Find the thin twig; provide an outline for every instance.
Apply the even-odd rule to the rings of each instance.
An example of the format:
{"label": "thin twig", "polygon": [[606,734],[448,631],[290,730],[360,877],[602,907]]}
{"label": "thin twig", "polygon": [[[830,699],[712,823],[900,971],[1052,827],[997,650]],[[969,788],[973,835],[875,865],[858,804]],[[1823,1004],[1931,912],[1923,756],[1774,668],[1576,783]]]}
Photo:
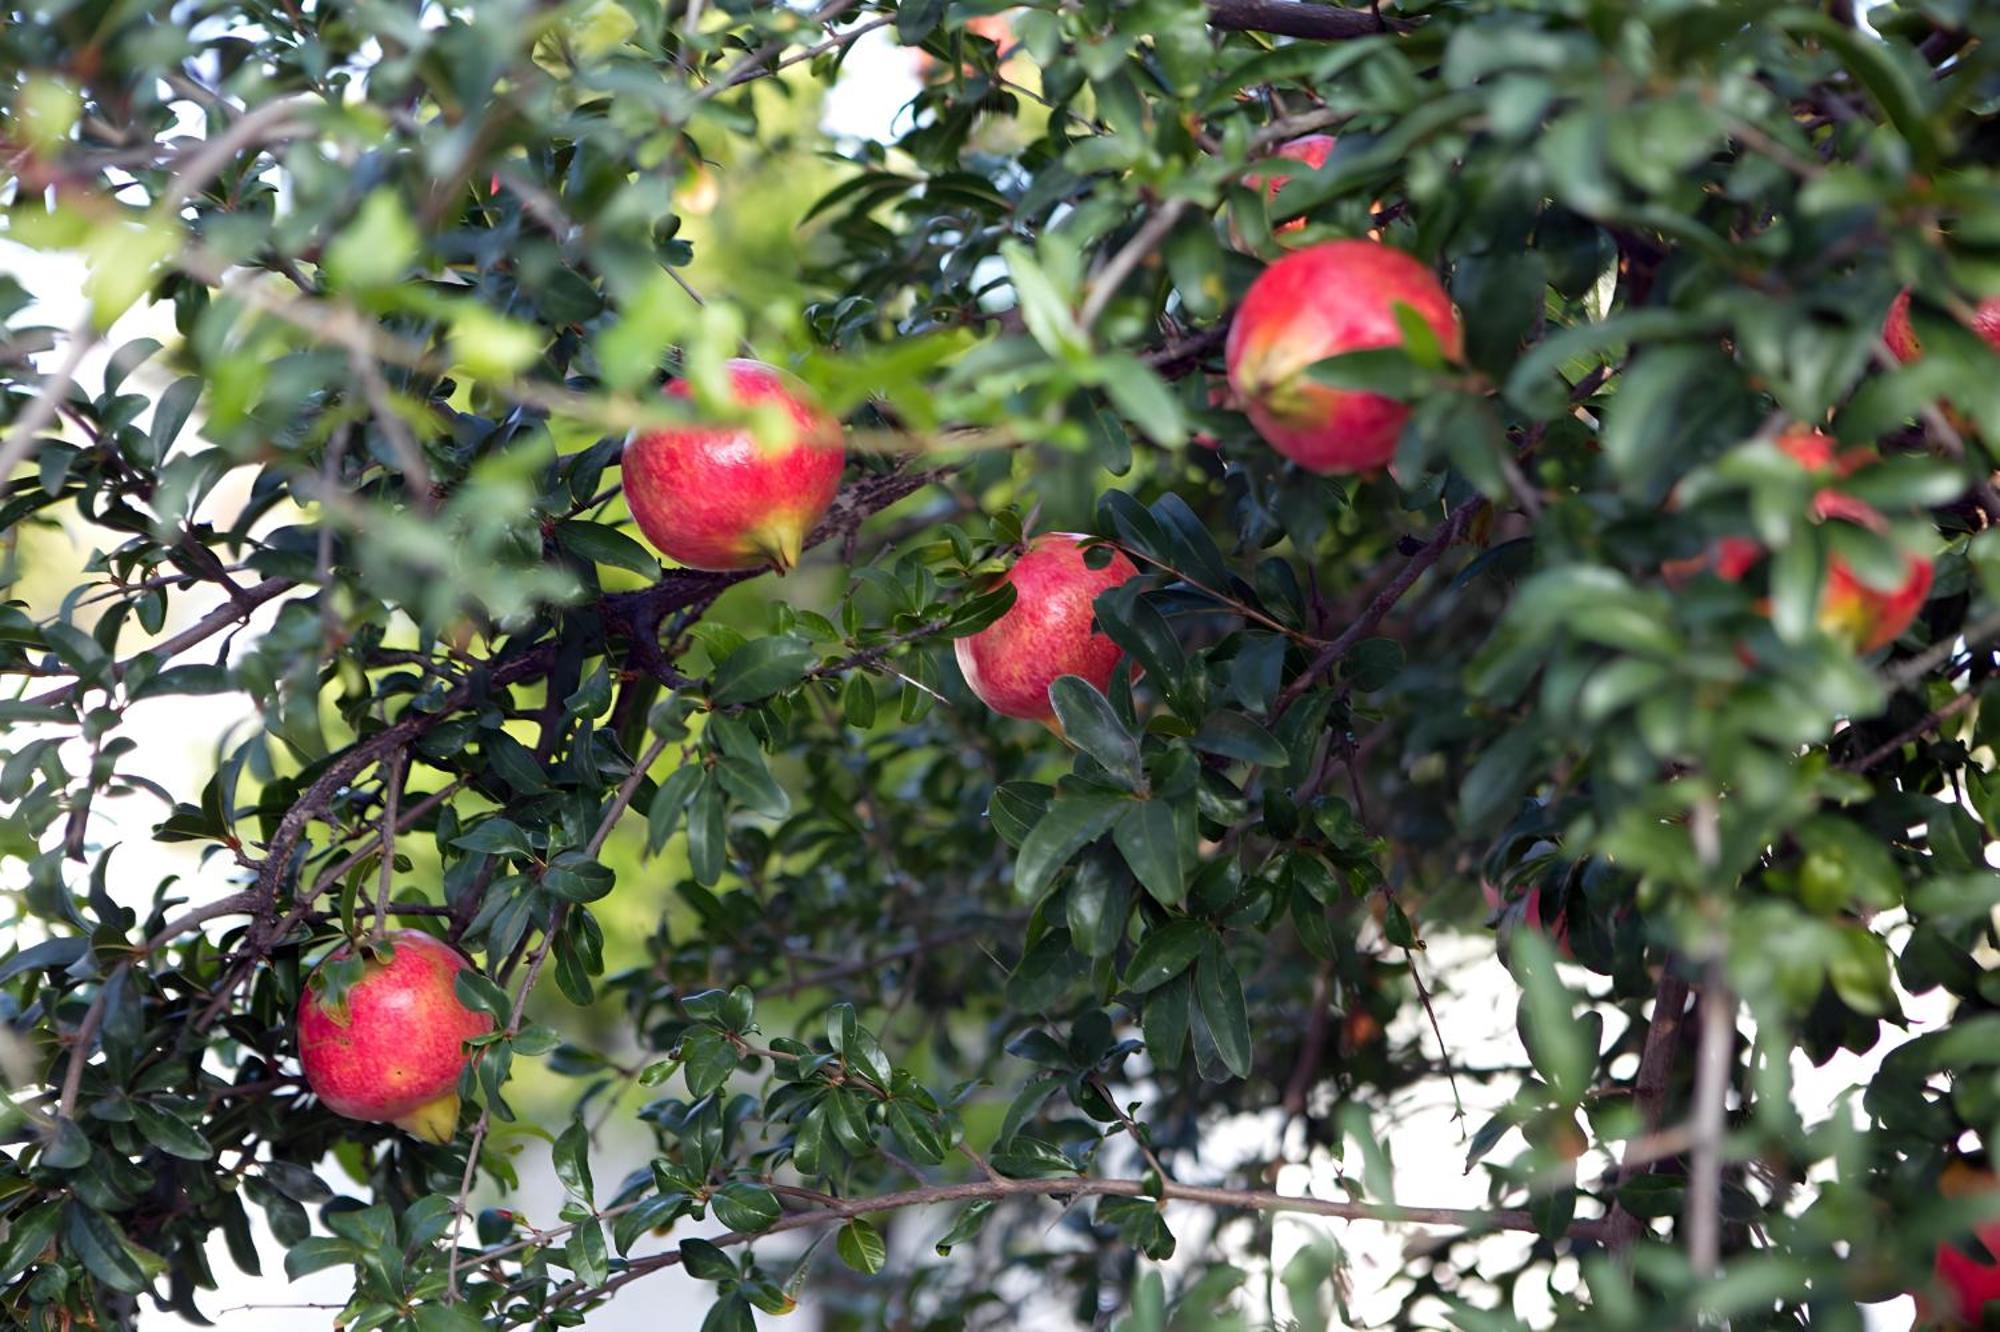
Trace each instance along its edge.
{"label": "thin twig", "polygon": [[1186,573],[1135,548],[1116,542],[1105,542],[1136,560],[1161,570],[1247,619],[1304,646],[1311,647],[1326,647],[1329,641],[1282,624],[1267,614],[1228,594],[1203,584]]}
{"label": "thin twig", "polygon": [[[245,620],[252,609],[281,595],[296,585],[289,578],[271,578],[243,590],[241,597],[217,608],[192,626],[164,642],[113,665],[109,671],[110,680],[122,679],[136,661],[150,658],[164,662],[221,631]],[[59,704],[71,701],[80,692],[81,684],[73,683],[33,697],[26,701],[37,706]]]}
{"label": "thin twig", "polygon": [[2000,637],[2000,612],[1995,612],[1965,627],[1953,638],[1941,641],[1902,661],[1895,663],[1882,674],[1890,689],[1902,689],[1928,676],[1931,671],[1948,661],[1957,653],[1961,639],[1967,651]]}
{"label": "thin twig", "polygon": [[448,1276],[444,1303],[453,1304],[459,1299],[458,1276],[460,1261],[459,1239],[482,1145],[490,1123],[490,1113],[482,1113],[474,1130],[455,1203],[454,1216],[449,1245]]}
{"label": "thin twig", "polygon": [[1721,1243],[1721,1168],[1723,1141],[1727,1125],[1726,1104],[1735,1044],[1735,1000],[1728,985],[1723,958],[1718,953],[1705,970],[1700,1006],[1701,1027],[1692,1120],[1691,1166],[1686,1201],[1687,1244],[1692,1272],[1698,1281],[1711,1280],[1719,1267]]}
{"label": "thin twig", "polygon": [[1951,701],[1932,710],[1917,721],[1866,753],[1840,766],[1849,771],[1863,772],[1900,751],[1904,745],[1931,732],[1948,720],[1967,710],[1977,702],[1979,695],[1976,690],[1968,690],[1955,696]]}
{"label": "thin twig", "polygon": [[98,340],[92,325],[92,308],[88,306],[68,331],[64,356],[43,379],[37,393],[0,443],[0,484],[4,484],[14,471],[32,452],[37,435],[54,421],[62,399],[67,392],[82,361]]}
{"label": "thin twig", "polygon": [[1182,216],[1192,205],[1192,200],[1175,197],[1160,204],[1119,251],[1115,253],[1093,280],[1085,297],[1078,318],[1082,328],[1089,331],[1132,271],[1164,242]]}
{"label": "thin twig", "polygon": [[[657,736],[619,787],[583,852],[587,857],[596,858],[621,815],[628,809],[651,766],[662,756],[670,743],[667,736]],[[484,1107],[475,1128],[454,1209],[450,1243],[446,1303],[458,1301],[459,1239],[482,1145],[490,1125],[491,1105]],[[510,1039],[519,1033],[528,1000],[567,917],[567,902],[558,905],[517,991],[505,1035]]]}
{"label": "thin twig", "polygon": [[418,508],[427,511],[433,507],[431,475],[423,451],[394,403],[392,391],[374,359],[361,347],[351,346],[349,350],[350,365],[361,385],[372,412],[382,428],[404,478],[406,490]]}
{"label": "thin twig", "polygon": [[[394,833],[398,835],[410,829],[417,822],[465,786],[468,779],[460,777],[403,811],[395,822]],[[337,883],[341,877],[376,850],[373,844],[363,846],[342,859],[339,863],[318,876],[318,887],[308,896],[315,897]]]}
{"label": "thin twig", "polygon": [[106,1014],[108,997],[113,987],[120,983],[131,967],[129,961],[120,963],[102,984],[74,1034],[68,1052],[68,1061],[58,1103],[58,1120],[73,1121],[85,1065],[88,1061],[91,1049]]}
{"label": "thin twig", "polygon": [[[781,38],[766,43],[740,60],[720,78],[697,90],[694,95],[697,101],[705,100],[759,75],[762,67],[782,52],[790,41]],[[860,0],[831,0],[808,18],[811,24],[823,27],[857,5]]]}
{"label": "thin twig", "polygon": [[201,141],[199,147],[191,149],[184,165],[175,173],[161,197],[161,209],[170,216],[176,214],[246,149],[285,141],[310,132],[310,125],[289,118],[315,104],[313,98],[291,97],[272,101],[245,112],[220,133]]}
{"label": "thin twig", "polygon": [[1342,8],[1331,4],[1303,3],[1299,0],[1208,0],[1208,23],[1213,27],[1228,31],[1249,31],[1313,40],[1345,40],[1406,31],[1412,25],[1405,21],[1384,19],[1378,12]]}
{"label": "thin twig", "polygon": [[1110,1107],[1120,1123],[1132,1139],[1137,1149],[1160,1180],[1164,1182],[1170,1178],[1168,1171],[1150,1144],[1146,1134],[1127,1109],[1120,1104],[1101,1076],[1092,1075],[1091,1084]]}
{"label": "thin twig", "polygon": [[398,805],[404,770],[404,753],[398,749],[389,758],[384,779],[384,814],[381,824],[381,858],[379,870],[376,917],[373,926],[373,936],[379,939],[387,935],[394,865],[394,838],[398,815]]}
{"label": "thin twig", "polygon": [[1286,709],[1349,650],[1372,632],[1423,574],[1458,540],[1473,517],[1487,506],[1485,498],[1475,498],[1461,505],[1446,518],[1432,538],[1408,560],[1404,566],[1349,626],[1320,652],[1310,665],[1279,694],[1272,711],[1274,719]]}

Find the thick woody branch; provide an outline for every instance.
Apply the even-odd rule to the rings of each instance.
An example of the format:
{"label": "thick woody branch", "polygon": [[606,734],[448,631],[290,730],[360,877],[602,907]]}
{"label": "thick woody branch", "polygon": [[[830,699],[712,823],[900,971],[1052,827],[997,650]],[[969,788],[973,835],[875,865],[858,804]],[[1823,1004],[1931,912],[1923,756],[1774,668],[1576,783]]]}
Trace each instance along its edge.
{"label": "thick woody branch", "polygon": [[1225,31],[1247,31],[1314,40],[1346,40],[1408,30],[1410,24],[1383,18],[1377,13],[1293,0],[1208,0],[1209,25]]}
{"label": "thick woody branch", "polygon": [[[675,688],[691,683],[667,661],[659,646],[658,631],[668,614],[704,610],[731,587],[769,571],[760,569],[725,572],[678,569],[666,572],[653,586],[639,591],[607,595],[599,604],[604,625],[627,642],[633,666]],[[911,470],[904,469],[863,477],[842,490],[827,514],[806,538],[807,549],[851,535],[866,519],[947,474],[947,468]]]}
{"label": "thick woody branch", "polygon": [[403,749],[472,701],[478,694],[530,679],[546,671],[554,656],[553,645],[545,644],[499,663],[449,692],[435,712],[408,711],[395,723],[350,747],[330,764],[285,813],[269,841],[257,884],[267,911],[275,907],[299,843],[308,824],[325,810],[346,786],[369,765]]}

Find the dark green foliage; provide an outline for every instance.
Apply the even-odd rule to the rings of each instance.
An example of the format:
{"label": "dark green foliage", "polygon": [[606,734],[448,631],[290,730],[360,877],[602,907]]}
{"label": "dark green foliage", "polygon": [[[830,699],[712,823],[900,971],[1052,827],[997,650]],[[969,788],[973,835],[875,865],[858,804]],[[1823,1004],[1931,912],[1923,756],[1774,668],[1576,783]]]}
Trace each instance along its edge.
{"label": "dark green foliage", "polygon": [[[1341,1174],[1351,1211],[1427,1204],[1392,1188],[1395,1110],[1457,1069],[1453,1029],[1432,1030],[1433,939],[1468,935],[1505,957],[1522,1042],[1512,1065],[1469,1070],[1509,1099],[1459,1145],[1494,1209],[1456,1222],[1532,1233],[1505,1261],[1451,1236],[1413,1263],[1395,1324],[1505,1328],[1517,1286],[1574,1327],[1857,1326],[1856,1305],[1924,1285],[1935,1249],[1995,1210],[1938,1182],[2000,1129],[1996,734],[1984,709],[2000,628],[1995,353],[1962,322],[1997,279],[2000,7],[1976,0],[1790,7],[1716,0],[1478,0],[1371,10],[1238,0],[1030,0],[996,37],[997,0],[661,3],[146,6],[85,0],[0,12],[9,242],[85,260],[87,318],[62,331],[1,276],[0,854],[11,895],[0,995],[11,1094],[0,1161],[0,1323],[48,1331],[215,1310],[210,1236],[254,1270],[256,1217],[293,1277],[342,1268],[345,1329],[574,1328],[607,1293],[670,1265],[713,1287],[701,1327],[740,1332],[809,1299],[837,1329],[1118,1323],[1129,1332],[1347,1322],[1343,1254],[1322,1239],[1273,1271],[1269,1164],[1216,1153],[1232,1125]],[[1412,403],[1392,476],[1317,478],[1282,462],[1219,387],[1231,310],[1283,247],[1372,232],[1437,268],[1465,317],[1463,365],[1414,319],[1403,346],[1326,359],[1310,376]],[[723,361],[745,349],[791,369],[848,427],[842,495],[792,576],[663,568],[626,516],[617,461],[630,430],[718,407]],[[467,951],[459,997],[496,1019],[462,1080],[467,1122],[445,1148],[331,1115],[300,1082],[289,1026],[307,984],[339,1001],[384,906]],[[1013,607],[994,575],[1046,530],[1087,531],[1125,550],[1142,576],[1096,600],[1097,624],[1140,669],[1050,691],[1067,739],[986,713],[959,680],[951,648]],[[914,103],[880,142],[820,137],[816,101],[865,36],[928,62]],[[1912,549],[1936,561],[1924,613],[1892,647],[1861,658],[1817,624],[1833,561],[1883,587]],[[1903,996],[1943,990],[1952,1018],[1899,1044],[1847,1106],[1805,1103],[1789,1068],[1905,1038]],[[145,719],[220,696],[246,707],[187,783]],[[468,1176],[512,1192],[518,1149],[547,1154],[566,1199],[556,1218],[465,1207]],[[1836,481],[1808,477],[1772,440],[1799,421],[1883,459]],[[1338,134],[1333,157],[1270,194],[1244,179],[1304,131]],[[1662,573],[1725,537],[1769,551],[1743,579]],[[594,1129],[613,1118],[648,1142],[648,1169],[593,1175]],[[1905,287],[1924,357],[1902,366],[1881,341],[1883,313]],[[1813,521],[1822,485],[1885,515],[1881,528]],[[145,827],[201,864],[199,880],[147,862]],[[150,302],[164,337],[98,341]],[[1753,1018],[1704,1065],[1698,1027]],[[782,1234],[825,1236],[802,1267]]]}

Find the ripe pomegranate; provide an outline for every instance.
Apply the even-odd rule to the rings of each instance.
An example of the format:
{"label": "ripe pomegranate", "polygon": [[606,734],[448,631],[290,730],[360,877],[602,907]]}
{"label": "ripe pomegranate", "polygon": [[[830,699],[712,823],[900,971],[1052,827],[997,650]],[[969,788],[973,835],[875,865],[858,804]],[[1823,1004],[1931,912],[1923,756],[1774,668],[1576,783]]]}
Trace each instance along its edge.
{"label": "ripe pomegranate", "polygon": [[[840,423],[804,399],[803,389],[775,367],[743,359],[729,361],[728,376],[737,402],[780,404],[789,418],[789,434],[767,448],[746,424],[684,424],[638,434],[626,445],[622,465],[625,495],[640,529],[658,550],[685,566],[714,571],[746,570],[769,564],[784,572],[798,562],[807,535],[831,507],[845,459]],[[692,389],[678,380],[665,390],[671,396],[691,398]]]}
{"label": "ripe pomegranate", "polygon": [[[1274,156],[1302,163],[1309,169],[1316,170],[1324,165],[1337,143],[1335,136],[1323,134],[1310,134],[1287,141],[1275,149]],[[1252,189],[1262,188],[1267,201],[1274,199],[1291,177],[1285,174],[1266,175],[1254,172],[1244,176],[1244,183]],[[1278,225],[1274,230],[1278,234],[1296,231],[1305,227],[1305,218],[1296,218]]]}
{"label": "ripe pomegranate", "polygon": [[1056,718],[1048,697],[1049,686],[1061,675],[1078,675],[1100,690],[1107,690],[1124,653],[1110,638],[1092,629],[1095,597],[1137,576],[1137,569],[1123,553],[1114,551],[1102,568],[1091,568],[1085,559],[1084,535],[1051,532],[1035,539],[1004,577],[1017,591],[1015,603],[992,625],[955,643],[957,661],[969,687],[989,708],[1009,717],[1039,721],[1056,729]]}
{"label": "ripe pomegranate", "polygon": [[[1816,619],[1824,631],[1864,654],[1891,644],[1911,624],[1929,596],[1933,573],[1931,560],[1915,554],[1906,555],[1906,579],[1895,588],[1883,591],[1857,578],[1847,562],[1837,554],[1830,557]],[[1874,457],[1866,448],[1838,452],[1834,442],[1818,430],[1795,425],[1779,436],[1775,443],[1809,472],[1830,480],[1851,475]],[[1765,550],[1749,538],[1729,537],[1718,540],[1706,554],[1665,563],[1661,572],[1671,587],[1707,567],[1727,582],[1741,581],[1764,557]],[[1881,514],[1867,503],[1828,487],[1816,494],[1813,507],[1814,519],[1847,521],[1880,533],[1888,526]]]}
{"label": "ripe pomegranate", "polygon": [[1233,321],[1225,348],[1229,383],[1261,436],[1282,454],[1316,473],[1351,473],[1372,471],[1389,463],[1410,410],[1404,403],[1368,391],[1330,388],[1313,382],[1305,371],[1316,362],[1348,351],[1401,345],[1405,337],[1394,310],[1408,305],[1433,331],[1448,358],[1462,355],[1462,333],[1457,313],[1435,274],[1411,256],[1374,241],[1348,240],[1311,246],[1277,260],[1252,284]]}
{"label": "ripe pomegranate", "polygon": [[[405,929],[387,934],[392,953],[385,961],[364,960],[364,976],[336,997],[326,994],[314,978],[302,996],[297,1019],[300,1061],[308,1084],[328,1108],[350,1119],[391,1123],[426,1141],[443,1144],[455,1134],[459,1109],[458,1080],[469,1059],[463,1043],[492,1029],[490,1016],[466,1008],[457,997],[454,977],[468,963],[453,948],[427,933]],[[342,947],[327,960],[338,961],[351,956],[351,948]]]}
{"label": "ripe pomegranate", "polygon": [[[1918,1305],[1918,1327],[1987,1327],[1988,1309],[2000,1314],[2000,1266],[1993,1260],[2000,1257],[2000,1222],[1989,1222],[1975,1228],[1974,1235],[1987,1254],[1980,1257],[1952,1244],[1940,1244],[1936,1250],[1931,1290],[1914,1292]],[[1940,1191],[1948,1198],[1966,1197],[2000,1187],[1993,1173],[1956,1160],[1940,1176]],[[1941,1310],[1935,1306],[1934,1295],[1948,1295],[1949,1307]]]}
{"label": "ripe pomegranate", "polygon": [[[1883,325],[1882,336],[1894,356],[1905,364],[1915,361],[1922,353],[1922,347],[1915,333],[1910,317],[1911,292],[1905,288],[1892,302]],[[2000,297],[1992,297],[1981,301],[1975,308],[1972,329],[1991,346],[2000,349]]]}

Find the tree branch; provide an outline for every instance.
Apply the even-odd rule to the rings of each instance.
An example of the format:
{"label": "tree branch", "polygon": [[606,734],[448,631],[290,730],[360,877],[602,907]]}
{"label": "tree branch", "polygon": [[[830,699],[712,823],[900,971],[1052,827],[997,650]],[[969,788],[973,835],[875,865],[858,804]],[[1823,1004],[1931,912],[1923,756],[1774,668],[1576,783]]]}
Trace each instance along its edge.
{"label": "tree branch", "polygon": [[[652,764],[660,758],[668,746],[669,738],[659,735],[636,762],[616,792],[584,850],[585,856],[596,858],[622,814],[629,807]],[[459,1238],[482,1146],[490,1126],[491,1106],[484,1107],[475,1129],[454,1206],[448,1265],[446,1303],[458,1300]],[[509,1038],[518,1034],[531,993],[567,915],[567,902],[558,904],[516,995],[506,1033]]]}
{"label": "tree branch", "polygon": [[[1132,1179],[1059,1178],[1051,1179],[1015,1179],[1000,1177],[968,1182],[934,1185],[852,1201],[815,1194],[817,1210],[786,1215],[761,1233],[732,1232],[706,1238],[717,1247],[742,1245],[779,1233],[882,1213],[935,1204],[1016,1198],[1155,1197],[1148,1182]],[[1194,1203],[1230,1210],[1303,1213],[1344,1220],[1463,1228],[1475,1232],[1498,1230],[1537,1231],[1531,1213],[1517,1209],[1474,1210],[1331,1201],[1318,1198],[1164,1182],[1164,1200]],[[572,1281],[556,1291],[550,1302],[556,1307],[583,1298],[606,1295],[650,1273],[679,1265],[682,1256],[676,1251],[638,1259],[597,1288]],[[1606,1222],[1593,1219],[1574,1222],[1567,1233],[1574,1238],[1601,1242],[1606,1233]]]}
{"label": "tree branch", "polygon": [[1704,977],[1700,1005],[1701,1027],[1692,1116],[1691,1168],[1686,1198],[1687,1243],[1691,1267],[1698,1282],[1712,1279],[1719,1265],[1721,1244],[1721,1166],[1723,1139],[1727,1128],[1726,1102],[1734,1059],[1736,1002],[1727,981],[1723,960],[1719,955],[1709,963]]}
{"label": "tree branch", "polygon": [[[290,578],[271,578],[243,590],[237,598],[211,612],[196,623],[167,641],[112,666],[110,674],[113,680],[122,679],[134,662],[151,656],[166,660],[205,640],[218,632],[241,622],[257,607],[281,595],[296,585]],[[27,701],[35,705],[53,705],[71,701],[81,690],[81,684],[73,683],[34,697]]]}
{"label": "tree branch", "polygon": [[285,812],[266,847],[257,882],[267,912],[275,909],[290,863],[306,827],[358,774],[372,763],[403,748],[443,722],[478,695],[531,678],[545,671],[553,658],[553,644],[543,644],[496,664],[448,692],[436,710],[427,712],[407,710],[397,722],[355,744],[333,761]]}
{"label": "tree branch", "polygon": [[1977,690],[1968,689],[1940,707],[1933,709],[1916,722],[1864,754],[1840,766],[1849,771],[1864,772],[1876,764],[1896,754],[1904,745],[1929,733],[1975,704],[1980,696]]}
{"label": "tree branch", "polygon": [[1273,712],[1274,720],[1348,651],[1370,634],[1426,571],[1457,541],[1472,518],[1488,505],[1484,497],[1466,502],[1446,518],[1432,538],[1417,552],[1347,628],[1328,644],[1299,676],[1279,694]]}
{"label": "tree branch", "polygon": [[18,466],[31,455],[38,433],[52,423],[82,361],[98,340],[91,324],[91,307],[87,307],[68,332],[65,353],[55,367],[45,376],[37,393],[0,443],[0,484],[4,484]]}
{"label": "tree branch", "polygon": [[1094,325],[1118,290],[1136,267],[1164,242],[1181,217],[1192,205],[1187,198],[1173,198],[1158,205],[1122,248],[1113,255],[1090,285],[1079,314],[1079,322],[1086,332]]}
{"label": "tree branch", "polygon": [[1326,4],[1302,3],[1297,0],[1208,0],[1209,24],[1220,30],[1257,32],[1315,40],[1345,40],[1409,30],[1409,23],[1382,18],[1376,13],[1345,9]]}
{"label": "tree branch", "polygon": [[[1646,1135],[1628,1142],[1617,1177],[1621,1185],[1643,1163],[1635,1154],[1636,1145],[1657,1132],[1665,1117],[1668,1082],[1678,1057],[1689,989],[1685,980],[1670,968],[1662,972],[1634,1081],[1634,1092]],[[1611,1214],[1613,1248],[1625,1248],[1635,1241],[1643,1228],[1642,1220],[1616,1205]]]}

